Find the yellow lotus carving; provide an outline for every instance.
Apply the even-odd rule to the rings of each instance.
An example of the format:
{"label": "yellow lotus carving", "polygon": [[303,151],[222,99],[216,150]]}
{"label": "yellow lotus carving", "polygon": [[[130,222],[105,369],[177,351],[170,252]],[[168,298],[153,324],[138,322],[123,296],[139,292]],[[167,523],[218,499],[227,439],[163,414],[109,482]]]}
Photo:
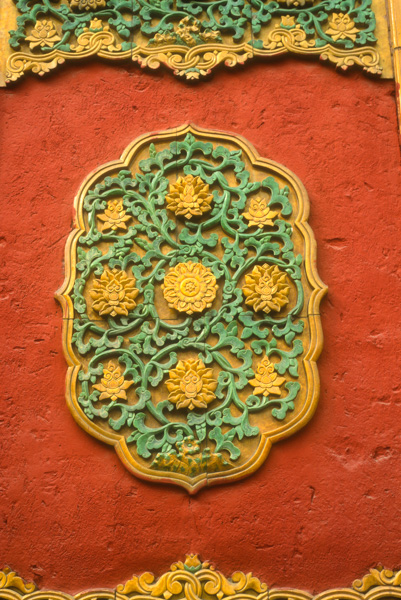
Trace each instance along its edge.
{"label": "yellow lotus carving", "polygon": [[193,216],[199,216],[211,210],[211,204],[213,197],[209,192],[209,185],[203,182],[199,176],[195,177],[188,175],[184,177],[180,176],[175,183],[170,184],[169,194],[166,197],[167,207],[177,215],[182,215],[189,219]]}
{"label": "yellow lotus carving", "polygon": [[187,408],[192,411],[195,408],[207,408],[207,405],[216,398],[214,392],[217,386],[217,381],[213,378],[212,369],[205,367],[204,363],[199,359],[189,359],[185,361],[179,361],[175,369],[169,371],[170,379],[165,382],[169,392],[168,400],[175,404],[177,408]]}
{"label": "yellow lotus carving", "polygon": [[59,42],[61,38],[58,34],[56,29],[55,24],[52,20],[37,20],[35,25],[30,35],[24,39],[29,42],[29,46],[32,50],[38,46],[43,47],[48,47],[52,48],[55,43]]}
{"label": "yellow lotus carving", "polygon": [[286,381],[285,378],[279,376],[275,370],[274,365],[266,355],[257,366],[255,378],[248,382],[255,388],[254,392],[256,395],[261,394],[266,397],[271,394],[276,395],[281,395],[280,386]]}
{"label": "yellow lotus carving", "polygon": [[245,302],[252,307],[255,312],[262,311],[268,313],[273,310],[279,312],[283,306],[289,302],[288,296],[290,288],[289,287],[286,273],[282,272],[277,266],[270,266],[265,264],[262,266],[255,266],[251,273],[245,276],[245,284],[242,289],[246,298]]}
{"label": "yellow lotus carving", "polygon": [[336,40],[348,38],[355,42],[356,37],[359,32],[359,30],[355,27],[355,23],[351,19],[348,14],[338,13],[333,13],[330,21],[329,22],[329,28],[325,32],[326,34],[331,36],[335,42]]}
{"label": "yellow lotus carving", "polygon": [[108,208],[104,212],[104,214],[99,214],[98,217],[103,222],[102,231],[106,231],[110,229],[114,231],[120,229],[127,230],[126,222],[130,220],[132,216],[126,215],[123,205],[123,201],[119,199],[108,200]]}
{"label": "yellow lotus carving", "polygon": [[128,316],[128,311],[136,307],[136,303],[134,300],[137,296],[139,292],[135,287],[135,279],[127,276],[125,272],[116,269],[110,270],[105,268],[100,278],[94,280],[93,286],[93,290],[90,291],[90,295],[94,301],[91,307],[102,316],[110,315],[114,317],[118,315]]}
{"label": "yellow lotus carving", "polygon": [[110,361],[107,368],[103,369],[103,376],[100,384],[93,385],[93,388],[101,392],[99,400],[111,399],[112,401],[116,401],[119,399],[126,400],[127,398],[125,390],[131,386],[133,382],[131,381],[126,381],[121,373],[121,370],[119,366],[115,365]]}
{"label": "yellow lotus carving", "polygon": [[274,225],[272,219],[278,215],[278,212],[270,210],[267,199],[259,197],[251,199],[249,211],[242,214],[249,222],[249,226],[255,225],[261,228],[267,225],[271,226]]}

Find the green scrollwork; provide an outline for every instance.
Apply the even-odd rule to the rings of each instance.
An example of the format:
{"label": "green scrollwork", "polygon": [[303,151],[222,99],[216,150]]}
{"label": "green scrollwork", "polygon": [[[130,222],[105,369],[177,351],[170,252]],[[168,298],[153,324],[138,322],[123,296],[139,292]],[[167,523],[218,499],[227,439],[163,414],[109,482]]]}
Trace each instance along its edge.
{"label": "green scrollwork", "polygon": [[245,42],[256,48],[263,48],[265,43],[264,29],[273,23],[288,31],[299,29],[310,42],[302,42],[307,46],[311,44],[318,48],[328,44],[338,48],[350,50],[375,42],[375,17],[371,7],[371,0],[280,0],[276,1],[252,0],[70,0],[66,3],[52,0],[15,0],[20,14],[17,20],[17,29],[10,32],[9,44],[18,51],[25,40],[29,41],[31,49],[38,54],[46,54],[55,49],[73,53],[78,50],[77,39],[86,31],[99,32],[105,26],[121,38],[120,51],[133,49],[144,42],[149,48],[173,45],[192,47],[206,44],[239,43]]}
{"label": "green scrollwork", "polygon": [[174,141],[159,151],[150,143],[148,158],[142,160],[136,173],[123,169],[88,191],[82,207],[87,230],[78,239],[76,275],[72,297],[76,316],[72,344],[85,365],[79,372],[79,404],[87,418],[122,434],[130,448],[157,470],[187,471],[191,477],[205,469],[228,470],[240,457],[242,441],[261,435],[256,416],[262,413],[273,421],[281,422],[293,410],[300,390],[298,367],[303,351],[301,336],[304,324],[300,317],[304,302],[301,272],[302,257],[294,251],[293,228],[287,219],[292,213],[288,186],[281,187],[272,175],[257,181],[246,167],[241,151],[202,141],[189,133],[183,141]]}

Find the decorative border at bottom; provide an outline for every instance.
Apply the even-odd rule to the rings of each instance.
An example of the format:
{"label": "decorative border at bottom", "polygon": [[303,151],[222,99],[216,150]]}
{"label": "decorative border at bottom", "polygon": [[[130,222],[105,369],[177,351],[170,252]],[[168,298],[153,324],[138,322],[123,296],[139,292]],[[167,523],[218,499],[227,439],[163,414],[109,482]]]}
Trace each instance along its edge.
{"label": "decorative border at bottom", "polygon": [[72,596],[66,593],[55,591],[40,592],[33,583],[27,583],[11,569],[5,567],[0,573],[0,599],[5,600],[35,599],[58,600],[140,600],[160,598],[164,600],[223,600],[228,598],[236,600],[374,600],[392,598],[401,598],[401,571],[395,571],[379,568],[373,569],[360,580],[354,581],[351,588],[343,588],[324,591],[315,596],[307,592],[291,589],[271,589],[250,573],[246,574],[240,571],[235,572],[228,578],[207,562],[202,562],[196,554],[188,554],[184,563],[180,561],[171,565],[170,570],[157,578],[150,572],[146,572],[140,576],[133,576],[127,583],[117,586],[115,590],[107,589],[92,590]]}

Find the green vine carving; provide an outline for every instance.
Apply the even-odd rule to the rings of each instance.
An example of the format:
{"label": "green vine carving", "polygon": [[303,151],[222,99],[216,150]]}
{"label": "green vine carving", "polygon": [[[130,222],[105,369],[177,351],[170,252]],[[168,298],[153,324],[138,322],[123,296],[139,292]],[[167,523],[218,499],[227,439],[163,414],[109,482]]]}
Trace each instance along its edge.
{"label": "green vine carving", "polygon": [[[289,30],[299,27],[318,48],[330,44],[341,49],[351,49],[375,42],[375,17],[371,7],[371,0],[281,0],[275,1],[251,0],[70,0],[66,3],[49,0],[16,0],[16,5],[20,13],[17,30],[10,31],[9,42],[12,48],[18,50],[26,38],[33,42],[32,48],[36,54],[45,54],[55,49],[73,53],[76,49],[76,40],[85,30],[96,31],[105,24],[121,38],[121,51],[137,48],[139,34],[146,39],[149,47],[172,44],[190,47],[212,42],[218,44],[229,39],[235,43],[246,42],[256,48],[263,48],[263,29],[274,22],[278,22],[282,28]],[[48,33],[47,38],[43,29],[32,37],[28,37],[38,21],[50,20],[57,25],[59,35]],[[41,43],[35,43],[36,37]]]}
{"label": "green vine carving", "polygon": [[86,232],[78,239],[76,277],[72,296],[76,313],[72,345],[86,366],[79,371],[79,404],[87,417],[125,435],[128,445],[155,468],[179,471],[187,469],[192,476],[207,468],[225,470],[241,457],[241,441],[261,435],[255,416],[263,413],[279,423],[293,410],[299,390],[298,365],[303,352],[301,311],[305,302],[301,278],[302,257],[294,253],[292,225],[286,220],[292,213],[288,187],[281,187],[272,175],[256,182],[246,168],[241,151],[199,140],[189,133],[184,141],[174,142],[160,152],[150,143],[148,159],[142,160],[136,173],[123,169],[89,191],[83,203]]}

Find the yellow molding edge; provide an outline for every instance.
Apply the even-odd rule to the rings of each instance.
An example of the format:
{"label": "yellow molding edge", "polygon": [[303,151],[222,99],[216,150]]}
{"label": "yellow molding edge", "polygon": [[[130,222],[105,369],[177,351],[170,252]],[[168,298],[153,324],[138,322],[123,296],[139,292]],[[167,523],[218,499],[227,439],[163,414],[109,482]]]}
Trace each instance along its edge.
{"label": "yellow molding edge", "polygon": [[380,63],[383,69],[382,79],[392,79],[394,75],[392,55],[390,41],[390,28],[388,11],[386,5],[386,0],[372,0],[372,9],[375,15],[376,23],[375,34],[377,38],[377,41],[375,45],[380,57]]}
{"label": "yellow molding edge", "polygon": [[13,52],[8,42],[9,38],[8,32],[15,27],[18,13],[15,5],[12,0],[0,0],[0,87],[4,87],[6,84],[6,67],[7,61]]}
{"label": "yellow molding edge", "polygon": [[393,62],[394,64],[394,75],[396,86],[396,98],[400,139],[401,137],[401,95],[400,91],[401,81],[401,0],[388,0],[389,18],[391,37]]}
{"label": "yellow molding edge", "polygon": [[58,591],[39,591],[33,583],[27,583],[13,571],[7,567],[0,571],[0,600],[78,600],[150,600],[158,598],[165,600],[237,600],[296,600],[384,600],[390,598],[401,598],[401,571],[394,571],[381,568],[371,569],[369,573],[362,578],[353,582],[352,587],[327,590],[315,595],[305,591],[294,589],[269,589],[268,585],[252,575],[237,571],[228,577],[217,570],[208,562],[202,562],[196,554],[187,554],[184,562],[180,561],[173,563],[168,571],[157,578],[151,572],[146,572],[139,576],[134,576],[124,584],[117,585],[115,589],[95,589],[73,595]]}

